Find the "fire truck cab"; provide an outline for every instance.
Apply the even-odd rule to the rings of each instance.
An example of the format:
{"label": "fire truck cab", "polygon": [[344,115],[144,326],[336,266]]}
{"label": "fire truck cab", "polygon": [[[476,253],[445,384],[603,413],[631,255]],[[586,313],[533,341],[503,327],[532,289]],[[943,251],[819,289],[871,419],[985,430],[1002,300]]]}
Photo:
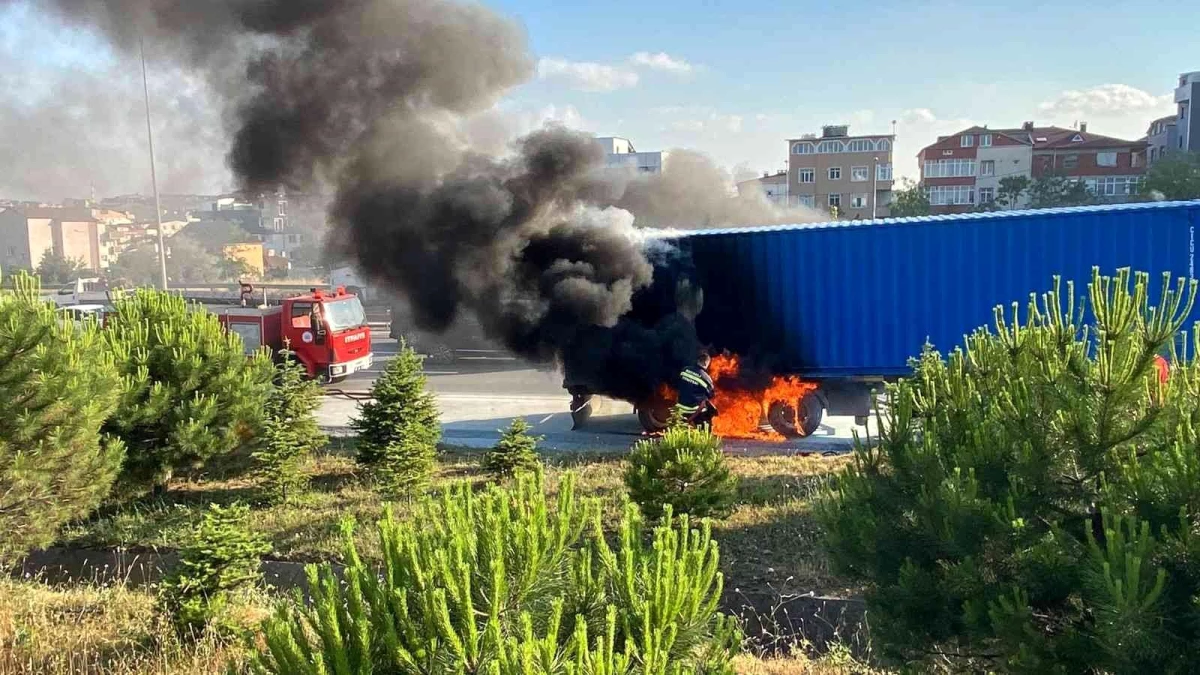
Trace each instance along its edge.
{"label": "fire truck cab", "polygon": [[248,355],[263,346],[269,347],[276,355],[287,345],[312,378],[322,382],[337,382],[356,372],[369,369],[373,362],[370,332],[363,307],[358,297],[340,287],[332,292],[313,289],[310,293],[284,299],[280,305],[252,307],[233,307],[224,309],[218,316],[221,323],[241,337]]}

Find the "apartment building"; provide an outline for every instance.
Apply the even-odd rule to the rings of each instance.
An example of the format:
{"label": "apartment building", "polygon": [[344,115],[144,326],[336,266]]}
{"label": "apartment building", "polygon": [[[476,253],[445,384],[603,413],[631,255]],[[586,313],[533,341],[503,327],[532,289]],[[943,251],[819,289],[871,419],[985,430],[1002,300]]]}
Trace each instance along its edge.
{"label": "apartment building", "polygon": [[661,173],[666,164],[668,153],[659,151],[649,152],[638,152],[628,139],[620,137],[599,137],[594,140],[603,150],[605,154],[606,167],[612,169],[625,170],[638,173]]}
{"label": "apartment building", "polygon": [[94,216],[91,209],[55,207],[17,207],[0,212],[0,269],[35,269],[47,251],[65,258],[79,260],[85,268],[95,271],[107,268],[112,261],[106,237],[106,225]]}
{"label": "apartment building", "polygon": [[[1059,175],[1084,182],[1097,197],[1117,199],[1135,194],[1145,169],[1146,142],[1123,140],[1089,132],[1085,123],[1078,130],[1051,126],[1039,127],[1028,121],[1018,129],[998,129],[976,126],[939,139],[917,153],[922,185],[928,190],[932,213],[951,213],[967,211],[976,206],[992,202],[999,196],[1002,182],[1007,177],[1023,176],[1032,181],[1050,175]],[[1016,206],[1027,206],[1028,194],[1021,197]]]}
{"label": "apartment building", "polygon": [[811,134],[789,140],[788,204],[821,209],[836,215],[837,219],[864,219],[887,216],[893,182],[892,154],[894,135],[850,135],[848,125],[830,125],[823,127],[821,136]]}
{"label": "apartment building", "polygon": [[766,173],[760,178],[739,182],[737,186],[739,195],[748,196],[759,193],[769,201],[784,207],[789,203],[788,194],[789,173],[785,170],[781,170],[774,174]]}
{"label": "apartment building", "polygon": [[1195,106],[1200,102],[1200,70],[1179,75],[1178,84],[1174,92],[1174,98],[1177,108],[1177,133],[1175,149],[1188,152],[1200,152],[1200,115],[1196,114]]}

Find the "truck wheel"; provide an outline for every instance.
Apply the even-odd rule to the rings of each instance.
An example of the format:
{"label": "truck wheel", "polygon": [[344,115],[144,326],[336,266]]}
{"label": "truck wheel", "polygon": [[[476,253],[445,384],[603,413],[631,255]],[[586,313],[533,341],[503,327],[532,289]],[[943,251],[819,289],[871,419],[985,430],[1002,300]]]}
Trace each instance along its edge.
{"label": "truck wheel", "polygon": [[573,423],[572,430],[579,430],[585,426],[593,413],[592,400],[592,395],[581,396],[577,395],[572,397],[571,406],[571,414]]}
{"label": "truck wheel", "polygon": [[772,428],[778,433],[788,438],[800,438],[809,436],[816,432],[820,426],[824,412],[824,408],[819,397],[814,393],[810,393],[794,404],[784,401],[776,401],[771,404],[768,410],[768,420]]}
{"label": "truck wheel", "polygon": [[639,422],[644,430],[649,433],[658,433],[666,429],[670,420],[672,408],[672,403],[661,401],[656,401],[643,406],[639,406],[637,412]]}

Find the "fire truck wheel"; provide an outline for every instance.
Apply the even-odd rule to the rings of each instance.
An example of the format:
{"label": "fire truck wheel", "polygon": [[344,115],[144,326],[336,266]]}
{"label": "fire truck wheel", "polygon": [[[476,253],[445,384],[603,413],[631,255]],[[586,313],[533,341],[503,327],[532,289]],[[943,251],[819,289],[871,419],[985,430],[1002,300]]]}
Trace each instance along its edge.
{"label": "fire truck wheel", "polygon": [[824,413],[824,408],[820,399],[814,392],[805,395],[802,399],[794,404],[786,401],[776,401],[771,404],[768,410],[768,420],[772,428],[778,433],[788,438],[800,438],[810,436],[819,429]]}
{"label": "fire truck wheel", "polygon": [[657,433],[665,430],[670,420],[670,416],[672,407],[670,403],[664,402],[654,402],[643,406],[638,406],[638,418],[641,425],[644,430],[649,433]]}

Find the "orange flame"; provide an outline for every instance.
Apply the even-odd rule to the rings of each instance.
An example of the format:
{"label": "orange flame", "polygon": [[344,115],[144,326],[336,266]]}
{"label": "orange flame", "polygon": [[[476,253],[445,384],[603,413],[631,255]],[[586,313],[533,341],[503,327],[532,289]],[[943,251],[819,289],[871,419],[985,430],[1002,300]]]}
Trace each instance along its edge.
{"label": "orange flame", "polygon": [[[794,376],[774,376],[766,388],[759,390],[747,390],[734,385],[741,369],[738,356],[719,355],[712,358],[709,370],[716,390],[713,402],[720,414],[713,420],[713,433],[724,437],[777,441],[786,440],[766,424],[768,408],[773,402],[785,402],[794,407],[804,396],[817,388],[816,383],[806,382]],[[661,385],[658,393],[663,400],[676,401],[677,393],[667,385]]]}

